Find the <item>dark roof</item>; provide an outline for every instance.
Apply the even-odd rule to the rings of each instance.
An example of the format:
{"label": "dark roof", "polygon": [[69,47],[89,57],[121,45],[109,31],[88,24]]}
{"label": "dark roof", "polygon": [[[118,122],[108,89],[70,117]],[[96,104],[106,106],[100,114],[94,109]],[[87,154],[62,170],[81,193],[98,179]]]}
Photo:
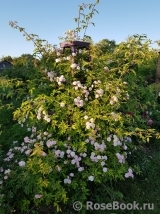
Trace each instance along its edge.
{"label": "dark roof", "polygon": [[13,64],[6,60],[2,60],[1,59],[0,64],[6,62],[12,65]]}

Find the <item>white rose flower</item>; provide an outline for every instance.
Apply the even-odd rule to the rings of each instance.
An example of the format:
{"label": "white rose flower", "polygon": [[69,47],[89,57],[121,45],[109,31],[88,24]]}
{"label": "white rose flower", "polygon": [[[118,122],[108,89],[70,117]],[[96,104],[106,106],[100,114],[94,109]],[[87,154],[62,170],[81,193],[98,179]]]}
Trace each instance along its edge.
{"label": "white rose flower", "polygon": [[78,64],[74,63],[72,65],[71,63],[71,68],[74,69],[78,66],[76,65]]}
{"label": "white rose flower", "polygon": [[85,114],[84,119],[87,120],[88,118],[87,114],[86,116]]}
{"label": "white rose flower", "polygon": [[103,169],[103,172],[107,172],[107,168],[105,166]]}
{"label": "white rose flower", "polygon": [[69,60],[70,60],[70,56],[67,56],[66,59]]}
{"label": "white rose flower", "polygon": [[104,67],[105,72],[106,71],[109,71],[109,68],[108,67]]}
{"label": "white rose flower", "polygon": [[25,166],[25,162],[24,161],[20,161],[19,164],[19,166]]}
{"label": "white rose flower", "polygon": [[65,105],[64,101],[63,103],[62,101],[60,104],[61,107],[64,107]]}
{"label": "white rose flower", "polygon": [[56,59],[56,61],[55,59],[56,63],[60,62],[60,59]]}
{"label": "white rose flower", "polygon": [[89,175],[88,180],[93,181],[94,180],[94,176],[90,176]]}

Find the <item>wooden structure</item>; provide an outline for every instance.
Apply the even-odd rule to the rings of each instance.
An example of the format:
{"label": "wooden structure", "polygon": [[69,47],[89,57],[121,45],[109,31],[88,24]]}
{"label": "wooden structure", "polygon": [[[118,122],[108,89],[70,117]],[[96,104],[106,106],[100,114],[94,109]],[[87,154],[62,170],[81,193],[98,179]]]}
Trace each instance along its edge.
{"label": "wooden structure", "polygon": [[[76,53],[78,54],[80,49],[85,49],[89,51],[89,50],[90,43],[82,41],[69,41],[71,42],[66,42],[60,43],[60,47],[62,48],[62,52],[63,54],[65,53],[65,49],[68,48],[71,50],[71,55],[72,53]],[[88,61],[92,60],[90,58],[90,52],[89,52]]]}

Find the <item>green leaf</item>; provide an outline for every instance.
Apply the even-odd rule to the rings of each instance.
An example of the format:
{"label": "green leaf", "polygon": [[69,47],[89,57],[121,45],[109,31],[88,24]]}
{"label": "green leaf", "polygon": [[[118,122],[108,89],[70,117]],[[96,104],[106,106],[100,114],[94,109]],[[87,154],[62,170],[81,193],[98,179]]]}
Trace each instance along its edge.
{"label": "green leaf", "polygon": [[19,30],[21,33],[24,29],[25,28],[19,28]]}
{"label": "green leaf", "polygon": [[117,194],[118,198],[122,200],[123,198],[124,197],[122,193],[118,191],[117,193],[116,191],[116,196]]}

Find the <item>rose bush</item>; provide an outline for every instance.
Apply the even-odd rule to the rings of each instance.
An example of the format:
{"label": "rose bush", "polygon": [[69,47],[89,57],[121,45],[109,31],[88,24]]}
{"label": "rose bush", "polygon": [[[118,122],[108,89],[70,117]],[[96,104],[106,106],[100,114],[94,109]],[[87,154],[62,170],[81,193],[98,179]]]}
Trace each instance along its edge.
{"label": "rose bush", "polygon": [[136,150],[151,138],[154,137],[160,138],[156,130],[151,128],[154,123],[152,116],[156,110],[157,104],[156,99],[157,95],[154,89],[147,84],[145,80],[136,74],[146,59],[152,57],[152,52],[149,48],[149,39],[143,42],[141,37],[133,36],[133,37],[114,48],[113,54],[99,55],[97,46],[91,45],[90,52],[92,61],[88,63],[85,59],[87,52],[81,49],[80,53],[68,54],[68,52],[61,54],[59,50],[54,51],[54,56],[42,46],[38,46],[40,52],[45,50],[47,58],[40,66],[44,68],[40,71],[39,78],[30,89],[27,96],[20,106],[14,113],[14,119],[17,120],[21,128],[26,128],[27,134],[20,140],[15,139],[7,152],[1,153],[0,184],[0,202],[3,213],[10,213],[15,210],[24,213],[28,212],[36,206],[51,206],[51,210],[64,211],[64,204],[69,205],[78,200],[84,203],[89,195],[89,189],[93,182],[100,185],[109,181],[122,180],[132,178],[140,172],[140,168],[134,163],[128,162],[128,158],[132,156],[132,152]]}

